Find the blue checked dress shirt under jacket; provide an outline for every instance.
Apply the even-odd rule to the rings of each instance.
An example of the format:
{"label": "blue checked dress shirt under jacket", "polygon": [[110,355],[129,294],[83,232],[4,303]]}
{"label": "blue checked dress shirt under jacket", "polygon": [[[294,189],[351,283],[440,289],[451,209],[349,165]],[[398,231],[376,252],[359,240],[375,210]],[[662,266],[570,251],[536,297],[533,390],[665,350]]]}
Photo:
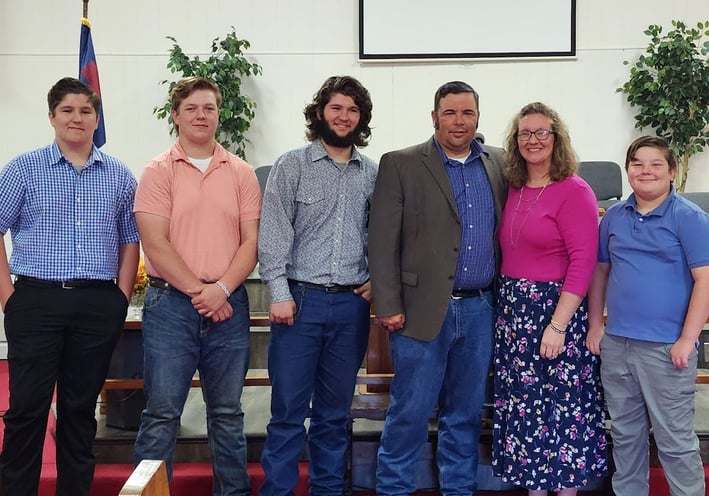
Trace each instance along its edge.
{"label": "blue checked dress shirt under jacket", "polygon": [[271,171],[265,191],[259,233],[259,272],[262,279],[268,283],[273,303],[292,299],[287,279],[325,285],[335,284],[348,285],[362,284],[368,280],[367,248],[367,226],[370,200],[377,174],[377,164],[354,149],[348,164],[335,164],[319,140],[308,145],[287,152],[277,160]]}
{"label": "blue checked dress shirt under jacket", "polygon": [[79,173],[63,156],[57,144],[53,144],[21,155],[9,162],[0,174],[0,232],[4,234],[9,230],[12,236],[12,251],[9,263],[11,273],[49,280],[94,279],[110,280],[117,277],[119,245],[139,242],[139,237],[133,213],[133,208],[136,180],[124,164],[94,147],[84,168]]}
{"label": "blue checked dress shirt under jacket", "polygon": [[450,180],[457,207],[462,230],[461,242],[454,284],[455,290],[468,290],[484,288],[492,283],[495,272],[495,242],[494,238],[495,224],[495,209],[492,189],[480,155],[486,153],[485,148],[476,141],[471,142],[470,153],[464,163],[447,157],[436,140],[436,145]]}

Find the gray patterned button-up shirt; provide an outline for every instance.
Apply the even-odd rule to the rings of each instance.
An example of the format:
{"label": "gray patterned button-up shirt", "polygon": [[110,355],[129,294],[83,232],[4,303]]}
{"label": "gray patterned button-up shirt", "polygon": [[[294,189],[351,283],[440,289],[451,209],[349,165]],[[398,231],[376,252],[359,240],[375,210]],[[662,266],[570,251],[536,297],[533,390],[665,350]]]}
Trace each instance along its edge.
{"label": "gray patterned button-up shirt", "polygon": [[269,285],[272,303],[293,299],[288,284],[289,279],[325,285],[333,284],[350,285],[363,284],[368,278],[367,249],[367,227],[370,201],[377,173],[377,164],[354,149],[348,164],[336,164],[328,155],[320,140],[288,152],[278,158],[270,173],[263,199],[258,245],[260,277]]}

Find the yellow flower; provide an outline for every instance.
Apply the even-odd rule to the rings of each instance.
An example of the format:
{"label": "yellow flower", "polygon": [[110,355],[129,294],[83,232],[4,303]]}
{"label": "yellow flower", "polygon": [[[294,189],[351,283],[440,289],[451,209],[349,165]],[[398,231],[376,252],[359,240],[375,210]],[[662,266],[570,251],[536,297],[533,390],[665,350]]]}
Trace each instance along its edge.
{"label": "yellow flower", "polygon": [[148,278],[147,274],[145,270],[145,264],[143,258],[141,257],[138,265],[135,283],[134,282],[133,295],[136,296],[143,296],[147,288],[148,282]]}

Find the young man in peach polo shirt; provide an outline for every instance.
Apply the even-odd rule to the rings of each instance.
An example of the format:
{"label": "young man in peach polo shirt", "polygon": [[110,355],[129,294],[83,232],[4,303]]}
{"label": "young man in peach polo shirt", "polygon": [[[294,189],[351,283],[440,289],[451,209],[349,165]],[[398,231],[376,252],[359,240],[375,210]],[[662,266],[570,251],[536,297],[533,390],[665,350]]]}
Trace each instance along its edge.
{"label": "young man in peach polo shirt", "polygon": [[190,77],[178,82],[171,94],[172,116],[179,138],[171,148],[148,163],[143,172],[136,195],[135,213],[145,252],[149,286],[145,299],[143,322],[146,406],[135,446],[135,463],[145,459],[165,459],[171,477],[176,434],[193,375],[199,369],[207,416],[208,437],[213,466],[213,495],[250,495],[250,484],[246,469],[246,448],[240,399],[249,356],[249,310],[246,290],[242,284],[256,264],[257,236],[261,202],[259,185],[252,167],[215,142],[222,94],[217,86],[206,78]]}

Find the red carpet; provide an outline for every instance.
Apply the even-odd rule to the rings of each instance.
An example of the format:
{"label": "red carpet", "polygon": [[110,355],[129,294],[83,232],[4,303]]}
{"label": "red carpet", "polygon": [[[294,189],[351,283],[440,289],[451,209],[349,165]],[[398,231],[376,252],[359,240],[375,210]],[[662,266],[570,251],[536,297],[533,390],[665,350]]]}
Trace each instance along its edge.
{"label": "red carpet", "polygon": [[[193,463],[189,464],[175,464],[173,482],[170,488],[171,496],[211,496],[211,465],[204,463]],[[95,475],[91,496],[117,496],[132,470],[132,464],[104,464],[96,466]],[[48,434],[45,439],[39,496],[51,496],[55,495],[56,475],[54,439],[50,433],[53,426],[53,416],[49,415]],[[651,467],[650,496],[669,496],[669,489],[660,466]],[[6,360],[0,360],[0,412],[5,412],[8,407],[8,381]],[[252,485],[252,494],[256,496],[264,477],[260,464],[251,462],[248,467]],[[308,496],[308,484],[307,463],[301,463],[299,484],[295,491],[296,496]],[[478,492],[479,495],[500,496],[519,496],[527,493],[523,491],[513,492]],[[590,496],[606,496],[606,493],[592,492],[583,492],[579,494]],[[356,496],[375,496],[373,492],[355,492]],[[421,496],[430,496],[438,493],[420,492]],[[709,479],[709,465],[705,465],[706,478]],[[0,430],[0,444],[3,434]],[[709,489],[705,494],[709,496]]]}
{"label": "red carpet", "polygon": [[[193,463],[189,464],[176,464],[174,468],[173,481],[170,488],[171,496],[211,496],[212,482],[211,465],[204,463]],[[91,496],[117,496],[133,469],[131,464],[100,464],[96,466]],[[55,442],[51,433],[54,427],[54,416],[49,414],[47,433],[45,439],[43,454],[43,462],[38,496],[54,496],[56,487]],[[4,414],[9,405],[7,360],[0,360],[0,413]],[[259,463],[250,463],[248,469],[251,478],[252,492],[256,496],[259,488],[265,478]],[[308,481],[307,463],[301,463],[299,483],[295,491],[297,496],[307,496],[308,490],[307,479]],[[0,447],[2,443],[4,424],[0,430]]]}
{"label": "red carpet", "polygon": [[[211,475],[211,465],[204,463],[193,463],[191,464],[176,464],[174,468],[173,481],[170,488],[170,496],[211,496],[212,492]],[[121,488],[132,471],[132,465],[97,465],[94,482],[91,493],[92,496],[114,496],[118,494]],[[252,495],[257,495],[259,486],[263,483],[263,473],[259,463],[249,463],[248,470],[251,477]],[[297,496],[307,496],[308,489],[307,484],[307,464],[301,464],[300,469],[301,475],[299,484],[295,491]],[[39,496],[53,496],[53,481],[52,485],[46,484],[48,491],[41,487]]]}

